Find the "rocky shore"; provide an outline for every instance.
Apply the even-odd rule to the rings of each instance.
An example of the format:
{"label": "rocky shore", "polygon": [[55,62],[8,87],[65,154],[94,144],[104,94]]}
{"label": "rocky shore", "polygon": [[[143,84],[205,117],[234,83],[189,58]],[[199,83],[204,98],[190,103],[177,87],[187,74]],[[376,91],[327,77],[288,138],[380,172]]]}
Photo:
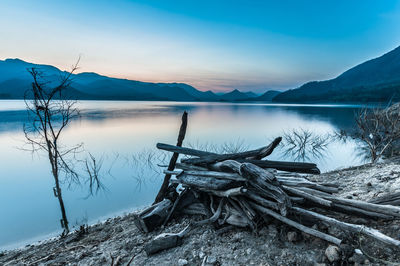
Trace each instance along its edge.
{"label": "rocky shore", "polygon": [[[184,240],[181,246],[148,257],[142,247],[160,233],[171,232],[176,233],[189,224],[189,217],[184,217],[177,220],[173,220],[164,227],[154,232],[146,234],[139,232],[134,223],[133,213],[125,216],[109,219],[103,223],[97,224],[73,233],[66,237],[43,241],[34,245],[29,245],[23,248],[0,253],[0,265],[113,265],[127,265],[130,261],[130,265],[354,265],[400,265],[400,251],[362,236],[356,235],[350,237],[351,241],[338,247],[308,235],[275,221],[253,232],[249,230],[236,228],[222,231],[215,228],[211,225],[204,225],[192,231]],[[382,163],[370,164],[321,174],[308,176],[309,180],[318,181],[337,182],[341,189],[338,195],[348,198],[367,200],[393,193],[400,193],[400,159],[393,159]],[[393,238],[400,239],[400,220],[369,222],[361,218],[351,218],[341,214],[337,214],[340,219],[355,223],[366,224]],[[331,227],[327,227],[322,224],[315,224],[314,227],[333,235],[344,234]]]}

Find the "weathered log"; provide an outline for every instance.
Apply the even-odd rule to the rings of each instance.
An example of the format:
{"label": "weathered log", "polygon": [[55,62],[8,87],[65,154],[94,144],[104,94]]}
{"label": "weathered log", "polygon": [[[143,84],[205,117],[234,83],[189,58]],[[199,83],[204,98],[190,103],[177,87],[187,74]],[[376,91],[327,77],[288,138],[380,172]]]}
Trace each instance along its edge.
{"label": "weathered log", "polygon": [[[388,220],[392,219],[395,217],[388,215],[377,212],[369,211],[355,207],[350,206],[338,203],[332,202],[331,209],[334,210],[345,213],[366,217],[370,217]],[[297,189],[320,198],[328,197],[332,196],[330,194],[310,188],[302,187],[298,187]]]}
{"label": "weathered log", "polygon": [[357,200],[349,199],[345,199],[337,197],[331,196],[332,195],[328,196],[324,196],[324,198],[329,200],[335,203],[343,204],[344,205],[351,206],[368,211],[380,213],[390,216],[400,217],[400,207],[388,205],[383,205],[370,203]]}
{"label": "weathered log", "polygon": [[286,186],[283,186],[284,190],[285,190],[297,196],[302,197],[315,203],[325,206],[330,207],[332,206],[332,202],[330,201],[316,196],[305,192],[295,188]]}
{"label": "weathered log", "polygon": [[[322,186],[316,183],[311,182],[304,178],[295,178],[281,177],[277,177],[276,180],[278,180],[280,184],[288,186],[311,188],[314,188],[321,191],[332,193],[338,192],[338,189],[333,187],[328,187]],[[193,176],[203,177],[205,176],[214,177],[218,179],[224,179],[236,181],[245,181],[249,179],[243,177],[236,173],[229,173],[224,172],[210,171],[205,168],[201,168],[206,170],[201,171],[195,170],[188,170],[184,171],[185,174]],[[228,169],[232,172],[234,168],[236,171],[240,171],[240,163],[231,160],[229,161],[224,161],[213,165],[221,164],[219,166],[224,166],[223,169]],[[269,179],[269,180],[274,178],[273,174],[269,171],[255,166],[254,169],[258,168],[262,170],[258,174],[255,170],[252,175],[264,179]],[[182,171],[174,171],[164,170],[164,174],[177,175],[182,174]],[[225,162],[232,162],[229,167],[226,166]],[[218,170],[221,170],[222,169],[218,166]]]}
{"label": "weathered log", "polygon": [[291,206],[290,200],[289,197],[270,190],[259,185],[258,183],[250,181],[250,185],[256,190],[257,190],[257,194],[260,194],[261,196],[273,199],[277,201],[277,205],[281,214],[286,217],[287,212],[287,208]]}
{"label": "weathered log", "polygon": [[225,212],[225,218],[219,220],[219,224],[222,225],[226,223],[232,225],[240,227],[245,227],[249,226],[249,223],[247,218],[237,210],[230,205],[229,204],[225,204],[224,206]]}
{"label": "weathered log", "polygon": [[222,161],[226,160],[239,159],[243,159],[251,157],[261,157],[259,156],[265,157],[266,154],[271,154],[274,148],[278,145],[281,140],[281,137],[275,139],[272,143],[265,147],[260,148],[255,150],[252,150],[244,152],[228,154],[218,154],[212,155],[202,156],[199,158],[193,158],[185,159],[181,160],[182,162],[192,164],[208,164]]}
{"label": "weathered log", "polygon": [[330,225],[355,233],[362,233],[382,242],[399,247],[400,247],[400,241],[392,238],[383,234],[377,230],[361,225],[352,224],[339,221],[333,218],[322,215],[311,211],[302,209],[297,207],[293,207],[292,210],[299,214],[310,216]]}
{"label": "weathered log", "polygon": [[182,191],[176,199],[174,203],[167,216],[162,224],[164,226],[166,225],[169,220],[176,209],[176,208],[178,205],[181,199],[186,194],[188,190],[186,189]]}
{"label": "weathered log", "polygon": [[169,199],[165,199],[157,204],[155,204],[139,213],[134,215],[134,220],[135,224],[139,230],[146,233],[152,231],[163,223],[163,222],[168,215],[169,211],[173,204]]}
{"label": "weathered log", "polygon": [[176,175],[178,176],[182,174],[193,176],[196,176],[200,178],[203,177],[210,177],[219,179],[223,179],[235,181],[247,181],[247,179],[235,173],[228,173],[213,171],[197,171],[193,170],[181,171],[172,171],[166,170],[163,172],[172,175]]}
{"label": "weathered log", "polygon": [[[235,159],[240,162],[245,162],[252,163],[262,168],[271,168],[283,171],[292,172],[314,174],[320,174],[320,170],[317,168],[316,164],[311,163],[297,162],[289,162],[273,161],[265,160],[243,159]],[[219,155],[207,152],[189,148],[181,147],[160,143],[158,143],[157,148],[168,151],[173,152],[181,153],[182,154],[196,156],[201,157],[215,155]],[[228,160],[233,158],[226,157],[224,158],[220,158],[220,161]],[[186,160],[182,160],[182,164],[184,161],[186,166],[188,162]],[[199,158],[192,158],[195,159],[201,159]]]}
{"label": "weathered log", "polygon": [[[171,175],[167,174],[166,174],[164,178],[163,182],[157,195],[153,204],[160,202],[164,199],[168,188]],[[176,146],[182,146],[182,143],[184,139],[186,133],[187,123],[187,113],[185,110],[182,116],[182,121],[179,132]],[[170,161],[169,163],[168,170],[174,170],[176,162],[180,154],[175,152],[172,156]]]}
{"label": "weathered log", "polygon": [[153,240],[149,243],[144,246],[145,251],[148,256],[154,254],[163,250],[172,248],[181,245],[182,241],[182,239],[176,235],[166,235]]}
{"label": "weathered log", "polygon": [[198,226],[203,225],[208,223],[212,223],[216,221],[217,221],[221,214],[222,210],[222,208],[225,202],[225,198],[222,198],[219,203],[218,207],[214,214],[209,218],[201,221],[195,222],[194,223],[195,226]]}
{"label": "weathered log", "polygon": [[253,191],[252,190],[248,190],[245,195],[245,196],[259,204],[265,207],[270,208],[275,210],[279,210],[279,207],[277,203],[263,198]]}
{"label": "weathered log", "polygon": [[320,170],[317,168],[316,164],[311,163],[295,162],[274,161],[266,160],[248,160],[250,159],[240,160],[240,159],[237,161],[241,162],[245,162],[254,164],[262,168],[272,168],[283,171],[301,173],[316,174],[320,174]]}
{"label": "weathered log", "polygon": [[[246,222],[254,232],[255,229],[255,225],[252,220],[253,220],[253,217],[247,213],[232,199],[230,199],[228,198],[229,203],[240,215],[242,217],[246,220]],[[227,221],[229,218],[228,216],[228,218]]]}
{"label": "weathered log", "polygon": [[354,207],[341,204],[337,203],[332,203],[332,208],[330,209],[334,210],[352,215],[355,215],[365,217],[374,218],[376,219],[391,220],[395,218],[392,216],[376,212],[368,211]]}
{"label": "weathered log", "polygon": [[248,158],[246,159],[251,159],[260,160],[265,157],[269,156],[280,143],[282,141],[282,137],[276,137],[271,144],[260,151],[260,153],[254,156]]}
{"label": "weathered log", "polygon": [[207,171],[210,170],[205,167],[198,166],[189,164],[181,163],[176,163],[175,169],[176,168],[181,169],[185,171],[189,170],[196,171]]}
{"label": "weathered log", "polygon": [[301,190],[309,194],[319,197],[328,197],[332,195],[326,192],[320,191],[313,188],[307,187],[297,187],[298,190]]}
{"label": "weathered log", "polygon": [[186,189],[185,191],[186,191],[185,193],[181,193],[181,197],[177,204],[176,208],[176,212],[180,212],[185,209],[186,209],[186,207],[195,203],[201,203],[199,197],[200,196],[196,194],[194,190],[190,189]]}
{"label": "weathered log", "polygon": [[242,164],[234,160],[224,160],[224,161],[213,163],[215,164],[208,164],[207,167],[211,170],[223,172],[228,172],[240,174],[240,165]]}
{"label": "weathered log", "polygon": [[274,174],[256,165],[249,163],[242,163],[240,166],[239,170],[241,175],[249,179],[260,179],[269,183],[279,186],[279,183],[278,183]]}
{"label": "weathered log", "polygon": [[163,143],[157,143],[156,146],[159,149],[171,152],[178,153],[186,155],[201,157],[203,156],[216,155],[215,153],[208,152],[195,149],[186,147],[181,147]]}
{"label": "weathered log", "polygon": [[185,172],[184,172],[177,176],[177,178],[180,183],[186,185],[190,187],[199,188],[209,190],[224,190],[235,187],[235,186],[240,185],[239,182],[234,181],[226,179],[219,179],[214,177],[208,176],[204,176],[200,178],[198,176],[194,175],[190,175]]}
{"label": "weathered log", "polygon": [[234,198],[240,205],[243,210],[247,213],[249,217],[252,217],[252,221],[255,216],[256,218],[257,213],[255,211],[247,202],[246,198],[245,198],[242,196],[237,196],[239,197],[234,197]]}
{"label": "weathered log", "polygon": [[342,241],[339,239],[333,236],[326,234],[305,226],[289,219],[278,214],[271,210],[253,202],[249,202],[251,203],[249,204],[262,213],[273,217],[278,220],[291,226],[303,232],[308,234],[338,245],[340,245]]}
{"label": "weathered log", "polygon": [[277,180],[283,185],[295,187],[297,187],[312,188],[320,191],[332,194],[333,193],[338,193],[339,189],[335,187],[330,187],[321,185],[317,183],[312,182],[305,179],[300,179],[296,178],[292,179],[288,178],[277,177]]}
{"label": "weathered log", "polygon": [[187,206],[183,209],[180,210],[180,213],[191,215],[199,215],[208,216],[210,212],[208,211],[202,203],[194,203],[192,204]]}
{"label": "weathered log", "polygon": [[269,172],[259,167],[252,164],[247,163],[243,163],[240,167],[240,171],[243,177],[247,178],[250,184],[257,189],[259,194],[260,193],[265,196],[270,197],[274,199],[279,203],[280,211],[283,216],[286,216],[286,212],[287,208],[291,206],[290,198],[280,187],[279,183],[276,181],[274,176]]}
{"label": "weathered log", "polygon": [[144,246],[145,251],[148,256],[156,253],[166,249],[172,248],[178,246],[182,244],[182,239],[186,233],[187,234],[190,230],[190,225],[178,233],[164,233],[157,236],[149,243]]}
{"label": "weathered log", "polygon": [[369,201],[371,203],[378,204],[395,205],[400,205],[400,192],[395,193],[389,194],[376,198],[375,198]]}
{"label": "weathered log", "polygon": [[236,196],[243,195],[247,192],[247,189],[243,187],[239,187],[235,188],[232,188],[224,191],[216,190],[208,190],[206,189],[201,191],[207,192],[219,197],[232,197]]}
{"label": "weathered log", "polygon": [[305,199],[301,197],[290,197],[290,199],[293,203],[302,204],[305,202]]}

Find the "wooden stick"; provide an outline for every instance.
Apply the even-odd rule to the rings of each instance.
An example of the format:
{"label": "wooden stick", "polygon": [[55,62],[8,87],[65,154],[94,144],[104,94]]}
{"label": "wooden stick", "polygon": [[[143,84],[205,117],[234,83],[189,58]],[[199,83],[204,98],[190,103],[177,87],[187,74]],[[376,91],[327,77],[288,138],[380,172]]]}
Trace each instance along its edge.
{"label": "wooden stick", "polygon": [[247,197],[259,204],[265,207],[270,208],[275,210],[279,210],[278,204],[269,200],[265,199],[254,192],[250,190],[248,190],[245,195]]}
{"label": "wooden stick", "polygon": [[281,140],[281,138],[280,137],[275,139],[272,143],[265,147],[264,147],[254,150],[244,152],[228,154],[219,154],[203,156],[200,158],[195,158],[185,159],[181,160],[182,162],[192,164],[208,164],[226,160],[236,159],[240,159],[240,158],[244,159],[250,157],[258,156],[272,153],[273,150]]}
{"label": "wooden stick", "polygon": [[[153,204],[155,204],[162,201],[165,197],[168,188],[171,175],[167,174],[166,174],[164,178],[163,182],[157,195]],[[177,146],[181,146],[185,136],[187,125],[187,113],[185,110],[182,116],[182,122],[180,128],[177,142]],[[168,168],[168,170],[174,170],[177,159],[178,159],[179,153],[174,152],[170,161]]]}
{"label": "wooden stick", "polygon": [[[262,168],[272,168],[283,171],[292,172],[304,173],[315,174],[320,174],[320,170],[317,168],[316,164],[311,163],[295,162],[289,162],[273,161],[265,160],[243,159],[238,158],[237,161],[240,162],[247,162],[252,163]],[[216,155],[216,154],[194,149],[184,147],[180,147],[161,143],[158,143],[156,148],[172,152],[195,156],[202,157],[210,155]],[[223,161],[230,158],[220,159]],[[183,160],[184,162],[187,163],[187,161]]]}
{"label": "wooden stick", "polygon": [[238,182],[226,179],[220,179],[210,176],[204,176],[200,178],[198,176],[194,175],[190,175],[185,172],[183,172],[183,173],[177,176],[177,178],[179,182],[188,186],[200,189],[215,190],[225,190],[234,187],[238,185]]}
{"label": "wooden stick", "polygon": [[229,199],[228,197],[228,201],[233,207],[237,212],[239,212],[242,217],[245,218],[246,221],[253,231],[255,230],[255,225],[252,220],[253,218],[232,199]]}
{"label": "wooden stick", "polygon": [[249,159],[241,160],[240,159],[237,161],[242,162],[246,162],[254,164],[262,168],[272,168],[283,171],[300,173],[319,174],[320,174],[320,170],[317,168],[316,164],[311,163],[295,162],[272,161],[266,160],[253,160]]}
{"label": "wooden stick", "polygon": [[162,225],[165,226],[174,212],[177,206],[180,201],[180,200],[185,194],[188,190],[186,189],[182,191],[176,199],[172,207],[164,221]]}
{"label": "wooden stick", "polygon": [[134,220],[135,224],[140,231],[147,233],[153,231],[157,227],[161,225],[165,218],[168,214],[170,209],[173,205],[169,199],[165,199],[158,203],[153,205],[139,213],[134,215]]}
{"label": "wooden stick", "polygon": [[207,192],[219,197],[228,197],[226,198],[243,195],[247,192],[247,189],[243,187],[236,187],[238,188],[232,188],[224,191],[216,190],[199,189],[205,192]]}
{"label": "wooden stick", "polygon": [[297,196],[303,197],[304,198],[313,202],[324,206],[330,207],[332,206],[332,202],[328,200],[321,198],[297,189],[291,187],[285,186],[283,186],[284,189]]}
{"label": "wooden stick", "polygon": [[240,165],[242,164],[234,160],[224,160],[224,161],[213,163],[215,164],[210,164],[206,166],[211,170],[223,172],[230,172],[240,174]]}
{"label": "wooden stick", "polygon": [[261,160],[261,159],[270,155],[273,151],[280,143],[282,141],[282,137],[279,137],[275,139],[270,145],[266,147],[262,150],[260,152],[258,155],[248,158],[249,159]]}
{"label": "wooden stick", "polygon": [[382,205],[365,202],[356,200],[339,198],[340,197],[336,197],[329,195],[331,196],[324,196],[324,198],[329,200],[335,203],[343,204],[344,205],[356,207],[364,210],[381,213],[391,216],[400,217],[400,207],[388,205]]}
{"label": "wooden stick", "polygon": [[[388,215],[377,212],[372,211],[368,211],[360,208],[346,205],[335,202],[332,202],[332,206],[331,204],[332,209],[345,213],[351,214],[355,214],[363,216],[372,217],[376,218],[389,220],[395,218],[392,216]],[[310,188],[302,187],[298,187],[297,189],[302,191],[320,198],[324,198],[325,197],[329,198],[331,195],[327,193]]]}
{"label": "wooden stick", "polygon": [[182,163],[176,163],[175,169],[176,168],[181,169],[185,171],[185,170],[202,171],[206,171],[210,170],[204,167],[188,164]]}
{"label": "wooden stick", "polygon": [[375,239],[385,243],[393,245],[400,248],[400,241],[392,238],[383,234],[377,230],[361,225],[352,224],[339,221],[333,218],[329,217],[310,211],[302,209],[297,207],[293,207],[292,210],[299,214],[310,216],[319,220],[327,223],[330,225],[338,227],[351,232],[360,233],[367,235]]}
{"label": "wooden stick", "polygon": [[245,198],[241,196],[237,197],[234,198],[234,199],[239,202],[240,205],[245,212],[248,213],[249,216],[254,218],[256,215],[257,214],[253,209],[247,202]]}
{"label": "wooden stick", "polygon": [[196,176],[200,178],[203,177],[210,177],[214,178],[221,179],[236,181],[247,181],[247,179],[235,173],[230,173],[211,171],[197,171],[193,170],[181,171],[174,171],[164,170],[164,173],[172,175],[179,175],[183,174],[192,176]]}
{"label": "wooden stick", "polygon": [[249,179],[258,179],[268,182],[266,183],[271,183],[275,185],[279,186],[279,182],[276,182],[276,178],[274,174],[256,165],[249,163],[242,163],[240,166],[239,170],[241,175],[244,176]]}
{"label": "wooden stick", "polygon": [[194,223],[195,226],[198,226],[209,223],[213,223],[213,222],[217,221],[217,220],[221,214],[223,204],[225,203],[225,198],[222,198],[219,203],[218,207],[215,213],[209,218],[201,221],[195,222]]}
{"label": "wooden stick", "polygon": [[224,205],[226,206],[225,207],[227,214],[222,222],[220,220],[219,223],[221,225],[225,223],[241,227],[246,227],[250,225],[248,218],[240,211],[233,207],[233,205],[229,203],[228,203]]}
{"label": "wooden stick", "polygon": [[369,211],[350,206],[345,205],[337,203],[332,203],[332,209],[335,210],[339,211],[343,213],[347,213],[348,214],[361,216],[366,217],[372,217],[376,219],[378,219],[391,220],[395,218],[392,216],[376,212]]}
{"label": "wooden stick", "polygon": [[252,202],[249,202],[251,206],[252,206],[256,209],[262,213],[269,215],[280,221],[289,225],[297,229],[306,233],[335,244],[339,246],[340,245],[342,241],[339,239],[333,236],[326,234],[305,226],[289,219],[280,215],[277,213],[264,207]]}
{"label": "wooden stick", "polygon": [[171,152],[178,153],[186,155],[201,157],[203,156],[216,155],[215,153],[208,152],[195,149],[186,147],[175,146],[173,145],[162,143],[157,143],[156,146],[159,149]]}

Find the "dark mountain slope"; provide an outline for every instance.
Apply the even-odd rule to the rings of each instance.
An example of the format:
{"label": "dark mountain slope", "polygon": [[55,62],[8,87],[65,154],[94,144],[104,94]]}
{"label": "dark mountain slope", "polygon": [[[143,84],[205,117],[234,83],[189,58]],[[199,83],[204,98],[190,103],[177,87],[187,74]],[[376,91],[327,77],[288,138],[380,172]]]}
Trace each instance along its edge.
{"label": "dark mountain slope", "polygon": [[367,61],[352,68],[340,75],[334,79],[323,81],[315,81],[307,83],[296,89],[286,91],[276,96],[273,100],[275,102],[344,102],[365,101],[363,102],[388,101],[391,97],[399,98],[400,72],[400,47],[396,48],[380,57]]}
{"label": "dark mountain slope", "polygon": [[219,96],[222,101],[238,101],[245,100],[249,99],[249,96],[245,93],[239,91],[239,90],[236,89],[232,91]]}
{"label": "dark mountain slope", "polygon": [[260,101],[271,102],[274,97],[275,97],[281,93],[280,91],[270,90],[261,95],[253,99],[253,101]]}
{"label": "dark mountain slope", "polygon": [[[69,96],[79,99],[91,99],[134,100],[160,100],[183,101],[210,100],[217,100],[217,96],[210,92],[201,92],[189,85],[181,83],[167,83],[161,84],[106,77],[95,73],[87,73],[74,74],[72,77],[71,87],[69,90]],[[0,98],[17,99],[23,98],[26,90],[31,87],[32,78],[26,69],[32,68],[36,68],[44,73],[46,80],[51,82],[47,85],[57,84],[61,77],[66,73],[53,66],[35,64],[26,62],[19,59],[8,59],[4,60],[0,60]]]}

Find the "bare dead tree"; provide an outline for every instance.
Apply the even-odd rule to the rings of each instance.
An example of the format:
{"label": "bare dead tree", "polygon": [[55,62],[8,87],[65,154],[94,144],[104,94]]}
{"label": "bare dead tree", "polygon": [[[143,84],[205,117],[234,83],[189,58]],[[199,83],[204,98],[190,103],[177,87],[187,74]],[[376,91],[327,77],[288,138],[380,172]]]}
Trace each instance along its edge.
{"label": "bare dead tree", "polygon": [[372,108],[364,108],[356,115],[355,119],[357,127],[357,130],[353,137],[365,144],[368,151],[371,162],[375,162],[380,158],[386,154],[392,149],[394,144],[400,140],[400,113],[397,105],[384,109]]}
{"label": "bare dead tree", "polygon": [[281,148],[283,152],[283,157],[290,157],[297,161],[303,161],[310,160],[312,156],[312,158],[322,158],[327,155],[328,147],[332,140],[332,137],[328,134],[320,134],[304,129],[294,129],[284,133]]}
{"label": "bare dead tree", "polygon": [[88,187],[89,191],[88,197],[93,195],[97,193],[101,190],[106,190],[106,188],[102,182],[100,182],[101,177],[101,169],[103,165],[103,157],[101,157],[98,161],[90,152],[89,154],[89,158],[85,159],[84,162],[84,169],[86,172],[88,176],[86,183],[88,183]]}
{"label": "bare dead tree", "polygon": [[[79,184],[81,183],[80,177],[74,169],[75,164],[80,161],[74,156],[83,150],[83,143],[71,147],[67,147],[59,142],[63,131],[73,120],[79,116],[79,111],[75,106],[77,101],[69,99],[68,94],[68,89],[70,85],[72,74],[77,70],[79,61],[78,62],[72,67],[71,71],[60,75],[60,80],[57,86],[52,86],[53,82],[49,81],[42,71],[35,68],[27,69],[33,78],[32,87],[25,93],[25,102],[28,112],[28,116],[29,122],[24,124],[24,130],[26,142],[29,146],[29,150],[33,152],[44,151],[47,155],[51,167],[51,171],[54,181],[54,194],[58,201],[60,206],[62,218],[60,221],[63,229],[63,236],[69,233],[69,224],[62,194],[61,184],[67,183],[70,185],[74,183]],[[96,162],[93,156],[91,156],[92,163],[90,165],[86,159],[86,170],[89,175],[88,180],[90,187],[91,194],[94,188],[98,189],[102,187],[98,175],[100,164]]]}

